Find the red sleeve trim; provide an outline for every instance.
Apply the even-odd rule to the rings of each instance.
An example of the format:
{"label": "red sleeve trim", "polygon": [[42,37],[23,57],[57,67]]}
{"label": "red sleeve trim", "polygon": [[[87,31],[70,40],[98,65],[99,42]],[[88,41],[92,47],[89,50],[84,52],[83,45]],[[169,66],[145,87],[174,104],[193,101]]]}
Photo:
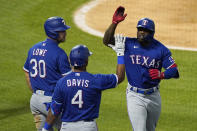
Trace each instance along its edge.
{"label": "red sleeve trim", "polygon": [[173,64],[168,68],[172,68],[177,67],[177,64],[175,63]]}

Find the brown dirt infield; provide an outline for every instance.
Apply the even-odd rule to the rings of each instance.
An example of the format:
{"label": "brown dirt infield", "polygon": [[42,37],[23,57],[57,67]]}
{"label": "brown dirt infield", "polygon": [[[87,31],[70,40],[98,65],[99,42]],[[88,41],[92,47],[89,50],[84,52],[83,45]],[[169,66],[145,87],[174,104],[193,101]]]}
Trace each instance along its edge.
{"label": "brown dirt infield", "polygon": [[147,17],[153,19],[156,25],[156,29],[155,38],[162,42],[164,45],[194,48],[197,48],[197,8],[197,4],[196,0],[186,0],[188,1],[180,0],[123,0],[99,0],[99,4],[90,10],[86,15],[85,19],[88,26],[96,30],[103,32],[106,30],[111,23],[112,17],[114,12],[119,5],[124,6],[126,10],[127,16],[125,20],[119,24],[116,33],[121,33],[126,36],[132,37],[136,37],[136,26],[137,22],[140,18]]}

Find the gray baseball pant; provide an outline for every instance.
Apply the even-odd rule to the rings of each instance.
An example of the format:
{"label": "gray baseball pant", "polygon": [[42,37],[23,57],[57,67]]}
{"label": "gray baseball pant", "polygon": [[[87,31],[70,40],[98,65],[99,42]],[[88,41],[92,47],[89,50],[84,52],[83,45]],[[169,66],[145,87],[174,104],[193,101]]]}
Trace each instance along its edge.
{"label": "gray baseball pant", "polygon": [[127,99],[127,107],[128,113],[133,129],[133,131],[155,131],[156,125],[158,121],[160,115],[161,109],[161,99],[159,90],[149,95],[140,94],[130,90],[128,86],[126,95]]}
{"label": "gray baseball pant", "polygon": [[83,121],[71,122],[62,122],[61,130],[59,131],[98,131],[96,122],[95,120],[93,121],[85,121],[81,120]]}
{"label": "gray baseball pant", "polygon": [[[42,94],[37,94],[33,93],[30,101],[30,108],[32,113],[34,117],[34,121],[36,125],[37,131],[42,131],[42,129],[44,126],[48,112],[46,109],[46,105],[43,103],[46,103],[51,102],[52,98],[51,96],[45,96]],[[55,123],[54,125],[59,131],[61,127],[61,123],[60,116],[56,122]],[[53,128],[52,128],[48,131],[53,131]]]}

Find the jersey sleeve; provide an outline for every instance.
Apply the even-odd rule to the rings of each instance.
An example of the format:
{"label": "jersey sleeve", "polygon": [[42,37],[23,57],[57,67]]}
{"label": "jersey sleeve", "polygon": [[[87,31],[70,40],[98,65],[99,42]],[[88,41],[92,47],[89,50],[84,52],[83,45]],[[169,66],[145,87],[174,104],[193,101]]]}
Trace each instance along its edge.
{"label": "jersey sleeve", "polygon": [[63,51],[62,51],[59,56],[58,61],[58,65],[60,73],[64,76],[71,72],[71,70],[70,63],[69,63],[67,54]]}
{"label": "jersey sleeve", "polygon": [[64,97],[62,96],[61,85],[61,79],[57,82],[54,93],[52,98],[51,109],[53,115],[59,115],[60,114],[62,110],[62,106]]}
{"label": "jersey sleeve", "polygon": [[110,89],[111,88],[115,88],[116,87],[118,82],[118,78],[117,75],[113,74],[107,74],[105,75],[101,74],[97,74],[96,77],[96,79],[98,86],[97,88],[100,90]]}
{"label": "jersey sleeve", "polygon": [[170,50],[165,47],[163,51],[162,63],[162,67],[166,69],[169,69],[174,63],[175,65],[175,62],[171,55],[172,55],[170,51]]}
{"label": "jersey sleeve", "polygon": [[53,100],[57,102],[58,103],[63,103],[63,99],[61,89],[62,79],[60,79],[57,83],[56,85],[52,99]]}
{"label": "jersey sleeve", "polygon": [[25,63],[23,67],[23,70],[26,70],[24,71],[29,72],[29,59],[30,49],[28,52],[28,55]]}

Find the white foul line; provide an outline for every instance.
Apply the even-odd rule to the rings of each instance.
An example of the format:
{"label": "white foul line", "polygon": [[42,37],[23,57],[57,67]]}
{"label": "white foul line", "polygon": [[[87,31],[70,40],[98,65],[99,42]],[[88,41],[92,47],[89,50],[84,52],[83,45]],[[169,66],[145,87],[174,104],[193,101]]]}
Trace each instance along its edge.
{"label": "white foul line", "polygon": [[[74,21],[77,26],[85,32],[86,32],[93,35],[101,37],[105,36],[103,35],[105,34],[99,31],[89,27],[86,23],[85,18],[86,14],[90,9],[94,7],[98,4],[100,0],[94,0],[86,4],[76,11],[74,15]],[[166,46],[171,49],[181,50],[196,51],[197,51],[197,48],[189,48],[174,46]]]}
{"label": "white foul line", "polygon": [[78,10],[75,12],[74,17],[74,21],[77,26],[85,32],[89,33],[90,34],[97,35],[95,36],[103,37],[104,35],[105,34],[89,27],[86,23],[85,18],[86,13],[92,8],[96,6],[99,2],[99,0],[94,0],[92,1],[87,4],[83,6]]}

